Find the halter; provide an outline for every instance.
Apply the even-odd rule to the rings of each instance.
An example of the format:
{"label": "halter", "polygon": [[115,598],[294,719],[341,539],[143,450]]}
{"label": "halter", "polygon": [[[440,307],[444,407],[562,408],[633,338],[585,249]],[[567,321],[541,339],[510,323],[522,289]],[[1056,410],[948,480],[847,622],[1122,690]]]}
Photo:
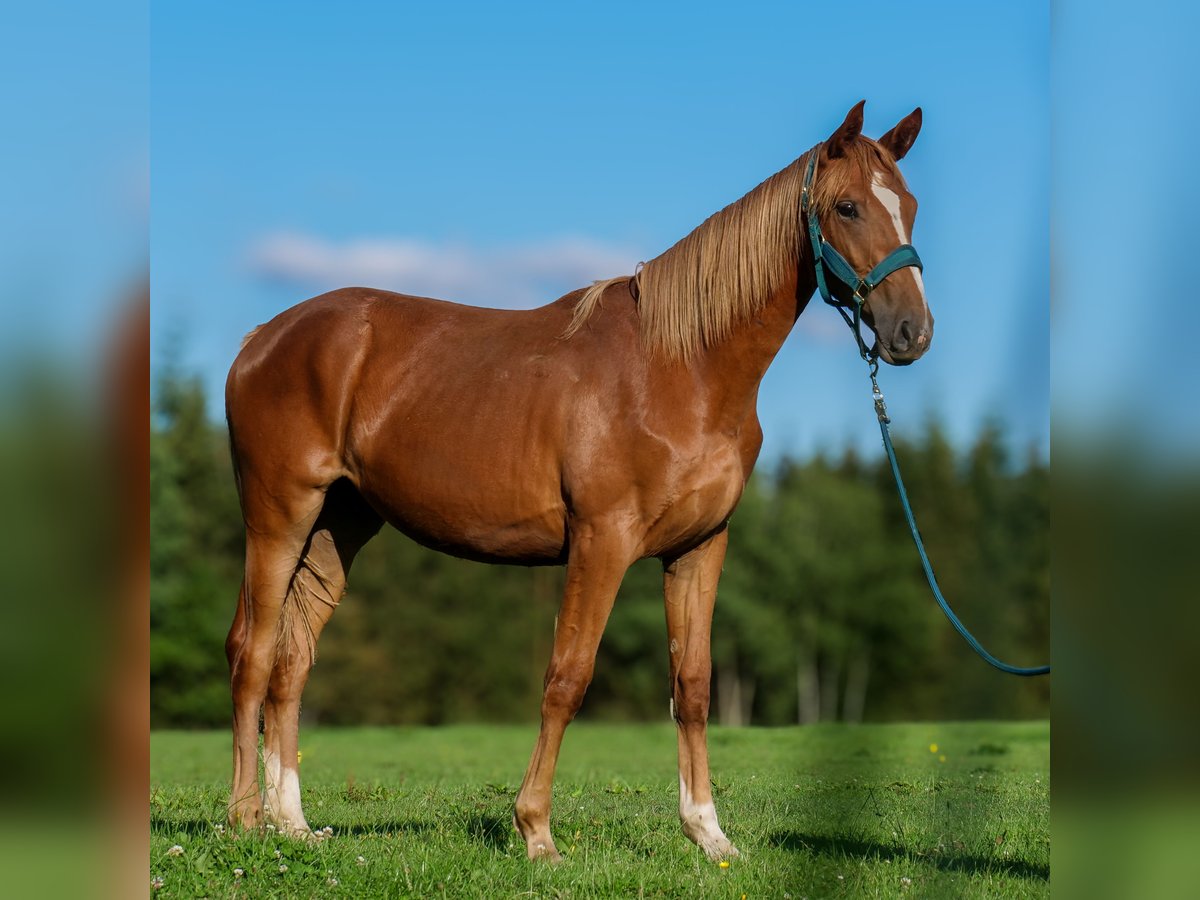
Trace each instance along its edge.
{"label": "halter", "polygon": [[[862,278],[846,259],[823,237],[817,216],[811,208],[811,190],[815,180],[816,166],[822,144],[818,144],[810,153],[801,195],[801,213],[805,219],[812,248],[817,284],[824,302],[836,309],[851,329],[857,342],[861,357],[874,365],[875,356],[863,341],[860,330],[862,308],[869,294],[887,277],[898,269],[911,266],[924,270],[916,249],[911,244],[903,244],[893,250]],[[833,297],[828,284],[829,277],[833,277],[850,289],[853,314],[848,313],[845,305]]]}
{"label": "halter", "polygon": [[[924,573],[937,603],[953,626],[979,656],[1000,671],[1019,676],[1034,676],[1050,674],[1050,666],[1018,667],[1004,662],[988,653],[957,617],[942,594],[926,552],[903,482],[889,429],[890,419],[883,396],[877,382],[878,360],[865,344],[860,333],[861,311],[867,296],[889,275],[900,268],[914,266],[921,270],[923,266],[915,248],[906,243],[893,250],[864,277],[860,277],[846,259],[823,238],[816,215],[811,210],[810,195],[815,176],[817,159],[822,145],[818,144],[810,153],[801,196],[801,207],[812,246],[817,284],[824,301],[838,310],[851,329],[858,344],[860,355],[868,363],[874,404],[885,449],[894,478],[905,517],[918,552]],[[830,275],[852,291],[853,315],[847,312],[845,306],[832,296],[828,283]]]}

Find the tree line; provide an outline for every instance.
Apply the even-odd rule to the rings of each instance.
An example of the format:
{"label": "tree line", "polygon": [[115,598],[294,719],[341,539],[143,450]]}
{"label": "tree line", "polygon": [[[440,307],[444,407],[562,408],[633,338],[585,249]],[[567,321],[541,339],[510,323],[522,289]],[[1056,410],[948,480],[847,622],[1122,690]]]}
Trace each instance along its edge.
{"label": "tree line", "polygon": [[[1049,680],[1004,677],[976,658],[949,626],[930,597],[884,458],[867,460],[848,452],[760,465],[731,521],[730,543],[713,623],[713,720],[727,725],[775,725],[829,721],[1042,717],[1049,715]],[[528,721],[536,718],[563,577],[562,569],[491,566],[459,560],[420,547],[386,526],[354,563],[347,595],[323,635],[304,703],[305,722],[330,724],[441,723],[456,721]],[[225,726],[231,712],[223,643],[237,600],[243,561],[243,533],[224,426],[210,421],[200,381],[170,371],[155,385],[151,434],[151,714],[154,727]],[[968,449],[957,453],[935,422],[915,441],[896,441],[909,492],[942,588],[960,616],[994,653],[1028,665],[1049,658],[1049,471],[1035,454],[1012,460],[998,426],[984,427]],[[616,601],[581,715],[596,719],[665,720],[669,694],[661,564],[651,559],[631,567]]]}

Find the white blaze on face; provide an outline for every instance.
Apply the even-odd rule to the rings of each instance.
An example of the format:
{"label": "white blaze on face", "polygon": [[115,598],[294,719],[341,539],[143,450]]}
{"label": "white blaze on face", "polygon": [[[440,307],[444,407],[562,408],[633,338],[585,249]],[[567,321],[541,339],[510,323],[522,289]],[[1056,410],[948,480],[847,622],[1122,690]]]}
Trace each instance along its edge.
{"label": "white blaze on face", "polygon": [[[872,193],[880,202],[891,217],[896,233],[899,244],[909,244],[911,240],[902,220],[900,198],[894,191],[884,185],[881,173],[874,173],[872,180]],[[925,310],[928,317],[928,305],[925,293],[921,271],[916,266],[909,266],[905,270],[910,273],[914,279]]]}

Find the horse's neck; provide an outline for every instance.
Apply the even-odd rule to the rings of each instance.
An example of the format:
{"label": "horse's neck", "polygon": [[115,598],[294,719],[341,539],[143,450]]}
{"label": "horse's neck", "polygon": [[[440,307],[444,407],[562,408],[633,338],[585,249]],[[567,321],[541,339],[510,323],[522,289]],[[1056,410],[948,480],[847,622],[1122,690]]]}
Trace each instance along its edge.
{"label": "horse's neck", "polygon": [[810,267],[801,263],[799,283],[795,277],[788,277],[757,313],[738,325],[728,339],[703,351],[699,364],[703,367],[704,379],[708,387],[709,419],[721,419],[731,427],[737,427],[755,408],[759,384],[816,288],[815,280]]}

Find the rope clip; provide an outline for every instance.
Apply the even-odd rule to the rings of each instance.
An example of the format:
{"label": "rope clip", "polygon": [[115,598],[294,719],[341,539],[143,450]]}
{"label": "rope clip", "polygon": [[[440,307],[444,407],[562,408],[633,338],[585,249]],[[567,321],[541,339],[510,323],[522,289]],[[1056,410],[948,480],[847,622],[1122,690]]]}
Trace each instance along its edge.
{"label": "rope clip", "polygon": [[890,424],[890,418],[888,415],[885,400],[877,381],[878,363],[877,358],[872,357],[869,361],[870,369],[870,378],[872,385],[872,397],[876,414],[880,422],[885,425]]}

